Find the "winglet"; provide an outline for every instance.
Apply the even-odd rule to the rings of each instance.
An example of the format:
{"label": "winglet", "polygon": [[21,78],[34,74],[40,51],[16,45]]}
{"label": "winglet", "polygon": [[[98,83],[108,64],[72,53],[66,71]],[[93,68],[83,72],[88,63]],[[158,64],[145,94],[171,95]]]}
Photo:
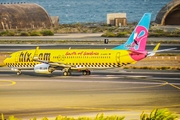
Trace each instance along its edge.
{"label": "winglet", "polygon": [[33,60],[36,60],[34,61],[38,60],[38,58],[39,46],[37,46],[34,53]]}
{"label": "winglet", "polygon": [[153,50],[153,52],[156,52],[158,49],[160,45],[160,43],[158,43]]}
{"label": "winglet", "polygon": [[160,45],[160,43],[158,43],[153,50],[154,51],[148,52],[148,55],[146,56],[154,56]]}

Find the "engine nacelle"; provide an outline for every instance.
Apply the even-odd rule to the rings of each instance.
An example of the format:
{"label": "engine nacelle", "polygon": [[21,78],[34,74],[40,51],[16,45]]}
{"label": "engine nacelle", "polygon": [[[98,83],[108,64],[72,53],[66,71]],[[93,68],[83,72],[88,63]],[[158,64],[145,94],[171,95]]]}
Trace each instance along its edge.
{"label": "engine nacelle", "polygon": [[35,73],[46,74],[51,74],[54,70],[55,69],[51,68],[49,64],[41,63],[43,64],[39,64],[35,65],[34,69]]}

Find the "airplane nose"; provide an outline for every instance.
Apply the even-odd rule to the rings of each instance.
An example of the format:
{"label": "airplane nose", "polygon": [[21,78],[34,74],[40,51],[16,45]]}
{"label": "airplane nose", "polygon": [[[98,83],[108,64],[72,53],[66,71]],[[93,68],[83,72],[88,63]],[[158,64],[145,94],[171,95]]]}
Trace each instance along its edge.
{"label": "airplane nose", "polygon": [[7,58],[3,61],[4,65],[6,65],[7,61]]}

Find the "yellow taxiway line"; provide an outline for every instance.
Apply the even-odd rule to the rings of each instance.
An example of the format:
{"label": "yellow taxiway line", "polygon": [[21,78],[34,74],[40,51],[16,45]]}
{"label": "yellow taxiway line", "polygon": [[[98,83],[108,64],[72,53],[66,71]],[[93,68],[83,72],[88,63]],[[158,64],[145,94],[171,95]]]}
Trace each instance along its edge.
{"label": "yellow taxiway line", "polygon": [[11,80],[0,80],[0,87],[5,86],[11,86],[16,84],[16,82]]}

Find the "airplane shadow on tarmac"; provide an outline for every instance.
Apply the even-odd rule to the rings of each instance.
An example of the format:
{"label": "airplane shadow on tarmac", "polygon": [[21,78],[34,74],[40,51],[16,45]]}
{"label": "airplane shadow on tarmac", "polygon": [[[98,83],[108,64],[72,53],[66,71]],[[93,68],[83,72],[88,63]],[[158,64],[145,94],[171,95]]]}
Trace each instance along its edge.
{"label": "airplane shadow on tarmac", "polygon": [[[0,74],[0,76],[7,76],[5,75],[12,76],[20,76],[18,77],[23,76],[38,77],[71,77],[69,76],[63,76],[63,73],[58,71],[56,72],[51,73],[53,74],[38,74],[33,71],[22,71],[22,74],[20,75],[16,75],[16,72],[10,71],[1,71]],[[109,72],[91,72],[91,75],[87,75],[87,77],[90,76],[98,75],[99,76],[104,75],[102,76],[107,75],[123,75],[123,73],[119,72],[111,72],[107,71]],[[80,72],[72,72],[71,76],[85,76]]]}

